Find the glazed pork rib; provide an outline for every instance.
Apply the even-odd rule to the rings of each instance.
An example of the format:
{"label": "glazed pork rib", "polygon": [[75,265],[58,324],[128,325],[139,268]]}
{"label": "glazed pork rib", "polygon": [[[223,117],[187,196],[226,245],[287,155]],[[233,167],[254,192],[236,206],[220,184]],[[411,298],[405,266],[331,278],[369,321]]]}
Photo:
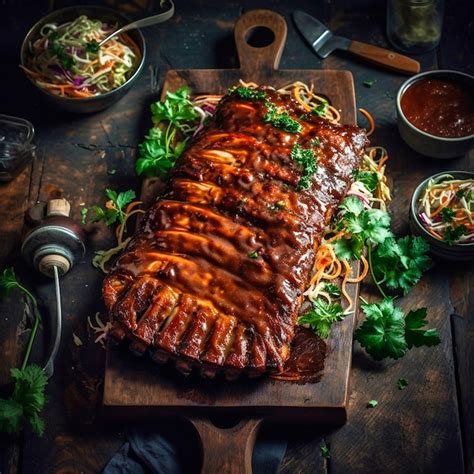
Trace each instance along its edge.
{"label": "glazed pork rib", "polygon": [[[289,96],[265,88],[266,100],[244,99],[234,91],[223,98],[212,121],[198,135],[183,154],[173,171],[166,191],[147,212],[128,246],[104,281],[103,293],[113,326],[111,334],[116,341],[128,338],[135,353],[141,354],[148,350],[156,361],[174,360],[178,369],[187,373],[194,367],[200,368],[202,375],[210,377],[223,370],[229,379],[244,372],[250,375],[281,371],[288,357],[305,288],[309,282],[317,248],[326,225],[352,182],[352,171],[357,168],[367,143],[364,131],[356,127],[333,124],[313,114],[306,114],[299,104]],[[307,189],[300,186],[304,168],[291,156],[295,146],[313,150],[317,163],[316,172],[311,175]],[[278,113],[285,113],[300,124],[298,133],[284,131],[278,123],[268,121],[269,100]]]}

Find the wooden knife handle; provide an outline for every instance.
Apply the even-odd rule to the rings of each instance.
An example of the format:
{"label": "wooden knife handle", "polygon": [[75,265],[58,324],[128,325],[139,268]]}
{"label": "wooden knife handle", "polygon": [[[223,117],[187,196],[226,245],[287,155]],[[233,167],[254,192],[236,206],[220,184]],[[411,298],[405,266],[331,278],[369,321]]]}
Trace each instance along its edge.
{"label": "wooden knife handle", "polygon": [[262,418],[248,418],[241,421],[235,426],[231,428],[220,428],[214,425],[209,419],[193,417],[189,419],[196,429],[200,438],[203,460],[201,474],[214,474],[218,473],[235,474],[252,474],[252,457],[253,449]]}
{"label": "wooden knife handle", "polygon": [[420,64],[419,62],[408,57],[380,47],[356,41],[352,41],[348,49],[352,53],[364,58],[373,63],[378,64],[394,71],[407,74],[416,74],[420,72]]}
{"label": "wooden knife handle", "polygon": [[240,69],[244,80],[253,81],[257,82],[260,77],[277,69],[279,65],[281,56],[284,48],[287,34],[287,26],[285,20],[281,15],[269,10],[258,9],[244,13],[236,22],[234,30],[234,37],[240,64]]}

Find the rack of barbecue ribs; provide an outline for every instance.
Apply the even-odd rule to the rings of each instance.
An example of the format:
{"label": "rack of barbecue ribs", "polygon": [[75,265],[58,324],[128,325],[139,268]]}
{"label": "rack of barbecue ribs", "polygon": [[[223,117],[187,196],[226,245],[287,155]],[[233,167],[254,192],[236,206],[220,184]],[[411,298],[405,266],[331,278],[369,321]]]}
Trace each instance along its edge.
{"label": "rack of barbecue ribs", "polygon": [[[166,190],[147,211],[126,249],[116,261],[104,282],[103,294],[112,325],[110,336],[116,341],[128,339],[133,352],[140,354],[148,352],[157,363],[172,359],[179,370],[186,373],[197,367],[203,376],[210,377],[222,372],[230,379],[244,373],[253,376],[282,371],[289,354],[305,289],[310,280],[316,251],[326,226],[352,182],[352,171],[358,167],[367,143],[364,131],[358,127],[335,124],[305,111],[290,95],[282,95],[271,89],[260,89],[265,99],[243,98],[234,91],[223,97],[213,118],[192,141],[172,171]],[[300,184],[305,171],[292,152],[295,146],[313,150],[317,165],[305,188]],[[297,122],[297,131],[285,131],[278,122],[269,120],[269,108]]]}

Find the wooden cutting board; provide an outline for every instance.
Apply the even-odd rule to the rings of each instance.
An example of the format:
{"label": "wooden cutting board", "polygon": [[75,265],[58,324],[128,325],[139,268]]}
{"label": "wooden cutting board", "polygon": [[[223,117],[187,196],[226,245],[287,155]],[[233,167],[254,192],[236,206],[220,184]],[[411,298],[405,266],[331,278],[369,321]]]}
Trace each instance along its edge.
{"label": "wooden cutting board", "polygon": [[[137,359],[123,347],[108,346],[103,401],[105,412],[115,419],[144,420],[157,416],[185,416],[193,422],[201,437],[204,453],[203,471],[208,472],[250,472],[252,446],[262,417],[279,422],[297,422],[306,421],[339,424],[345,421],[351,359],[354,318],[353,313],[334,326],[327,345],[324,373],[319,382],[302,385],[277,381],[265,378],[251,380],[244,378],[231,382],[220,380],[205,380],[192,376],[186,379],[169,368],[160,368],[146,358]],[[347,71],[325,70],[279,70],[278,66],[286,39],[287,27],[283,17],[268,10],[256,10],[244,14],[236,23],[234,33],[241,69],[221,70],[170,70],[165,77],[162,96],[186,84],[194,95],[213,93],[223,93],[241,80],[279,87],[298,80],[313,85],[316,91],[328,97],[332,104],[341,111],[342,123],[356,124],[354,85],[351,73]],[[205,417],[217,413],[237,414],[245,419],[229,430],[217,428]],[[157,180],[145,180],[142,192],[143,201],[150,203],[156,196]],[[260,44],[269,38],[274,40],[270,44],[261,47],[251,46],[247,41]],[[357,302],[358,288],[355,284],[352,288],[352,296]]]}

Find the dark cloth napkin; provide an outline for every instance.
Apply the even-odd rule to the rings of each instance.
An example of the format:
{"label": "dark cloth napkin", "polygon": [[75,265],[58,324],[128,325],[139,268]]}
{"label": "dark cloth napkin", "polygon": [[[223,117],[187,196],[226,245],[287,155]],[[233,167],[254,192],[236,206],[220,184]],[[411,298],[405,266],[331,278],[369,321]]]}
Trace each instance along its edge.
{"label": "dark cloth napkin", "polygon": [[[111,459],[104,469],[103,474],[176,474],[199,473],[201,464],[198,439],[192,428],[179,422],[161,421],[152,426],[136,426],[130,429],[126,435],[127,440]],[[264,433],[257,440],[253,454],[252,465],[254,474],[273,474],[277,473],[284,456],[287,444],[286,440],[277,439]]]}

